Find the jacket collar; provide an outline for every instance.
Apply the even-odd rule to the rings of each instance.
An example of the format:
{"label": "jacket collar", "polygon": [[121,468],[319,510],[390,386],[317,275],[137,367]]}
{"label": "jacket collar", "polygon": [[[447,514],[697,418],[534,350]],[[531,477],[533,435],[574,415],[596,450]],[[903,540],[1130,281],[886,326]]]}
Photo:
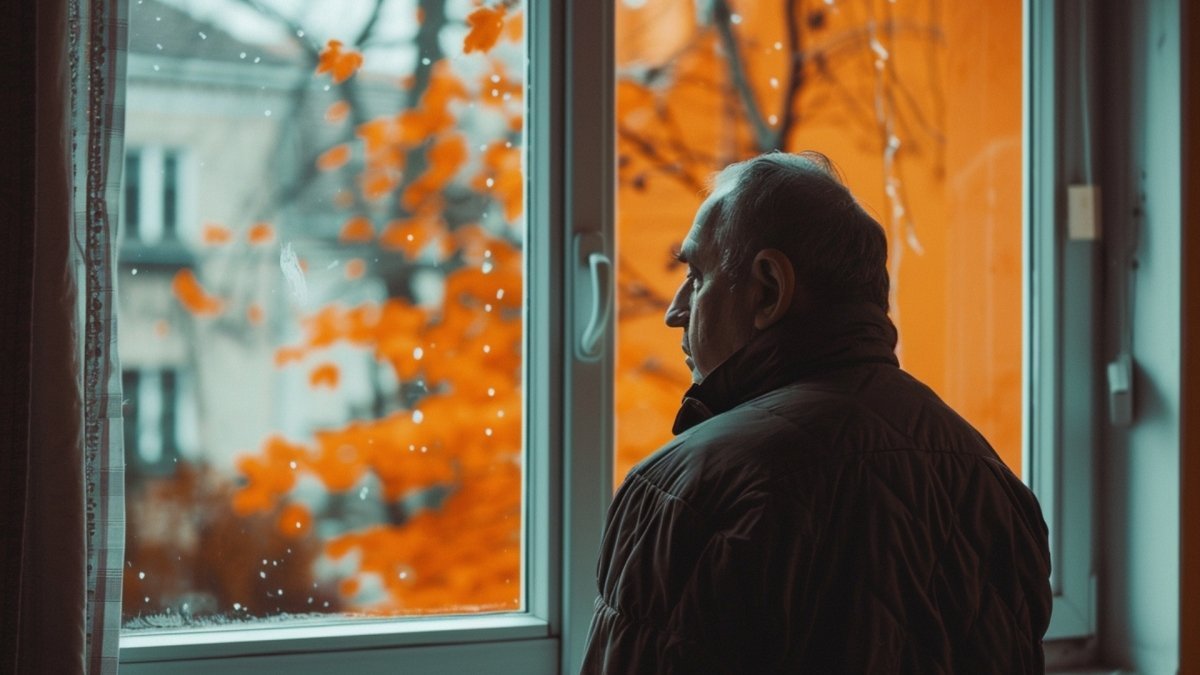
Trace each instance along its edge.
{"label": "jacket collar", "polygon": [[778,322],[754,337],[699,383],[691,386],[686,393],[673,427],[673,433],[679,434],[700,423],[761,395],[804,378],[827,370],[866,363],[883,363],[899,366],[894,351],[897,339],[896,329],[884,311],[871,302],[826,305]]}

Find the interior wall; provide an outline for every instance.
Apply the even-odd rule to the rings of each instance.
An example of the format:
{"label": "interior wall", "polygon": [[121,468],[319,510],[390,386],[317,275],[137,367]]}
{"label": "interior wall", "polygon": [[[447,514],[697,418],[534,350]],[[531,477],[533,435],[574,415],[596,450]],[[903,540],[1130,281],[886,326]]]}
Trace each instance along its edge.
{"label": "interior wall", "polygon": [[[1099,570],[1102,585],[1100,615],[1101,647],[1104,664],[1148,674],[1175,673],[1179,662],[1179,551],[1181,215],[1180,0],[1116,0],[1107,3],[1100,61],[1104,204],[1106,233],[1106,309],[1110,317],[1119,316],[1120,284],[1130,283],[1128,310],[1132,320],[1135,422],[1128,429],[1115,430],[1108,424],[1098,506],[1101,516]],[[1129,234],[1135,247],[1134,265],[1121,265],[1121,231]],[[1119,349],[1110,335],[1109,358]]]}

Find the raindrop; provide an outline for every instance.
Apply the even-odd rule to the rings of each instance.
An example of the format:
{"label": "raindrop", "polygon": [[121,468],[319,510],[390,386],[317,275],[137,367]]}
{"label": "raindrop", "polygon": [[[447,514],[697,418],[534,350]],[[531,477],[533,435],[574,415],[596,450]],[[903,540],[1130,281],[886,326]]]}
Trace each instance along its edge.
{"label": "raindrop", "polygon": [[487,395],[490,397],[494,397],[495,395],[495,389],[489,387],[487,391]]}
{"label": "raindrop", "polygon": [[300,521],[296,521],[295,525],[296,529],[301,529],[302,527],[302,525]]}
{"label": "raindrop", "polygon": [[150,598],[147,596],[144,597],[144,602],[147,603],[150,601]]}
{"label": "raindrop", "polygon": [[775,115],[770,115],[768,119],[768,120],[771,125],[776,125],[778,122],[778,117]]}
{"label": "raindrop", "polygon": [[421,360],[423,357],[423,350],[420,346],[413,349],[413,358],[416,360]]}
{"label": "raindrop", "polygon": [[496,299],[499,300],[503,298],[504,296],[504,289],[498,289],[496,295]]}
{"label": "raindrop", "polygon": [[141,579],[145,579],[146,575],[144,571],[142,571],[138,573],[138,578]]}
{"label": "raindrop", "polygon": [[408,574],[406,571],[401,571],[398,576],[402,580],[407,578]]}
{"label": "raindrop", "polygon": [[247,53],[245,52],[240,52],[239,57],[241,59],[245,59],[247,55]]}
{"label": "raindrop", "polygon": [[781,41],[776,41],[773,46],[775,50],[782,50],[783,46]]}
{"label": "raindrop", "polygon": [[261,57],[255,57],[253,61],[253,63],[260,63],[261,61]]}
{"label": "raindrop", "polygon": [[277,589],[277,595],[282,596],[283,594],[283,593],[282,589]]}
{"label": "raindrop", "polygon": [[298,465],[296,461],[295,462],[294,460],[289,462],[289,467],[293,470],[297,469]]}
{"label": "raindrop", "polygon": [[482,349],[484,353],[490,353],[491,349],[490,345],[485,344]]}
{"label": "raindrop", "polygon": [[265,579],[266,577],[266,572],[261,570],[259,574],[260,578]]}
{"label": "raindrop", "polygon": [[497,411],[497,417],[499,418],[503,418],[505,414],[505,411],[501,409]]}
{"label": "raindrop", "polygon": [[307,598],[308,605],[309,604],[313,604],[314,600],[311,596]]}
{"label": "raindrop", "polygon": [[263,558],[262,563],[264,565],[268,564],[268,560]]}
{"label": "raindrop", "polygon": [[424,416],[421,410],[414,410],[412,413],[412,418],[415,424],[420,424],[423,420]]}
{"label": "raindrop", "polygon": [[772,77],[769,82],[770,82],[770,86],[775,89],[779,89],[779,82],[778,78]]}
{"label": "raindrop", "polygon": [[162,49],[163,51],[163,47],[161,43],[156,43],[156,48],[161,51]]}
{"label": "raindrop", "polygon": [[427,57],[425,57],[421,59],[421,64],[427,66],[431,64],[431,59]]}
{"label": "raindrop", "polygon": [[487,312],[491,312],[492,310],[492,306],[490,303],[486,303],[484,307],[486,313]]}
{"label": "raindrop", "polygon": [[235,611],[238,611],[242,609],[242,606],[240,602],[236,602],[232,604]]}
{"label": "raindrop", "polygon": [[156,73],[157,72],[160,70],[160,66],[157,64],[155,64],[153,65],[153,69]]}
{"label": "raindrop", "polygon": [[202,32],[198,32],[199,37],[202,39],[207,39],[207,35],[204,32],[200,31]]}
{"label": "raindrop", "polygon": [[493,434],[493,430],[489,427],[490,428],[485,428],[484,432],[486,436],[491,437]]}
{"label": "raindrop", "polygon": [[297,36],[301,38],[305,36],[305,32],[302,30],[297,30],[296,32]]}
{"label": "raindrop", "polygon": [[491,82],[495,83],[499,83],[501,80],[500,76],[497,74],[493,74],[490,79],[491,79]]}
{"label": "raindrop", "polygon": [[324,91],[330,91],[331,87],[331,86],[327,84],[323,88]]}
{"label": "raindrop", "polygon": [[365,500],[368,494],[368,487],[365,486],[360,489],[359,496],[360,500]]}
{"label": "raindrop", "polygon": [[131,275],[136,275],[138,274],[138,270],[137,268],[133,268],[131,271]]}
{"label": "raindrop", "polygon": [[490,261],[485,261],[481,266],[481,270],[484,274],[488,274],[493,270],[493,265]]}
{"label": "raindrop", "polygon": [[730,18],[732,24],[738,25],[742,23],[742,19],[741,15],[737,14],[732,14]]}
{"label": "raindrop", "polygon": [[485,182],[486,186],[490,188],[494,186],[494,179],[490,177],[488,178],[487,178]]}
{"label": "raindrop", "polygon": [[272,115],[272,111],[268,109],[264,111],[264,115],[267,117],[269,117]]}

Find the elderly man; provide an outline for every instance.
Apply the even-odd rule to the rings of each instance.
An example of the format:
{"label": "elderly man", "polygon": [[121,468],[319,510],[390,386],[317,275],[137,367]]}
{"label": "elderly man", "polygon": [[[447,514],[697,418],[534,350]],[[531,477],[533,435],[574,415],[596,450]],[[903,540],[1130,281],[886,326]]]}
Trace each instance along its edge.
{"label": "elderly man", "polygon": [[1052,599],[1047,531],[1038,503],[1029,489],[1009,471],[983,437],[925,386],[897,366],[895,329],[887,316],[886,240],[881,227],[859,206],[822,155],[772,153],[726,168],[698,212],[678,256],[689,271],[666,313],[666,324],[683,330],[682,346],[694,378],[674,425],[675,438],[631,471],[613,501],[598,567],[599,594],[583,669],[584,673],[1040,673]]}

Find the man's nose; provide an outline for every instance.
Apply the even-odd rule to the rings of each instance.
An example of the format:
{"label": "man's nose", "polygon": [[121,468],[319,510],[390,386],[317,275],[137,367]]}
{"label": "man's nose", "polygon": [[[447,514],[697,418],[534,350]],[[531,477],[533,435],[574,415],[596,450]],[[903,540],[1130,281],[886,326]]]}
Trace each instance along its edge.
{"label": "man's nose", "polygon": [[685,283],[677,292],[668,308],[664,317],[664,321],[668,327],[677,328],[686,328],[688,324],[690,313],[690,308],[684,295]]}

